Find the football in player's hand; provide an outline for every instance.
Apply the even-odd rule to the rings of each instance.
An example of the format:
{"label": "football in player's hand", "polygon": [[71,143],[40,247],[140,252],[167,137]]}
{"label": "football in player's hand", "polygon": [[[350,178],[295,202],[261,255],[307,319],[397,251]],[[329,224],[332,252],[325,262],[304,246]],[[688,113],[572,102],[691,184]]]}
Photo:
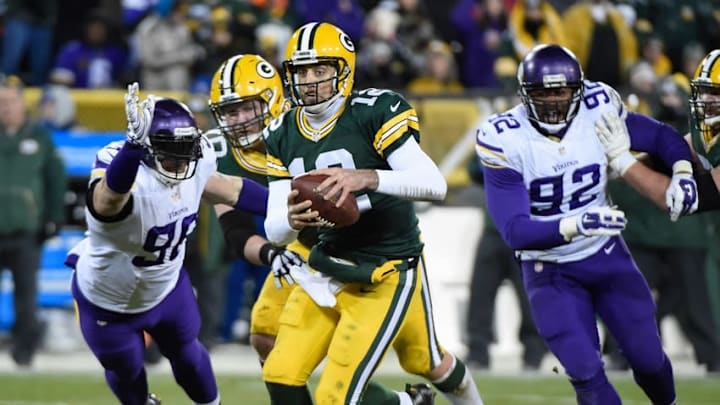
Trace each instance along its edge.
{"label": "football in player's hand", "polygon": [[358,221],[360,214],[356,199],[353,194],[349,194],[341,206],[337,208],[334,201],[326,200],[315,189],[329,176],[325,175],[303,175],[293,179],[291,184],[292,190],[298,190],[299,193],[295,200],[297,202],[308,200],[312,201],[311,209],[319,212],[320,220],[330,227],[338,227],[351,225]]}

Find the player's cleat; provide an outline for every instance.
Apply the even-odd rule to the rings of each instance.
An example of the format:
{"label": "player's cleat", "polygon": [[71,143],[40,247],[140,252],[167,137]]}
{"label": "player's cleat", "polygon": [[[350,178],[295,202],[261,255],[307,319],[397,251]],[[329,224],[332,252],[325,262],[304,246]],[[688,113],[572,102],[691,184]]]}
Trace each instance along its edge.
{"label": "player's cleat", "polygon": [[428,384],[422,383],[416,384],[406,384],[405,391],[411,398],[413,405],[434,405],[434,399],[436,394],[431,388]]}
{"label": "player's cleat", "polygon": [[161,400],[154,394],[150,393],[146,402],[146,405],[161,405]]}

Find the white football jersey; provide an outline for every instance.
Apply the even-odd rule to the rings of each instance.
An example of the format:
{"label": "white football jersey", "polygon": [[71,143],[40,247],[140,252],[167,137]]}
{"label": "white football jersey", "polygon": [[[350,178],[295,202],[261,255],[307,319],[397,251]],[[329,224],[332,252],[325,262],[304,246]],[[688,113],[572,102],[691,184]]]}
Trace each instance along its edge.
{"label": "white football jersey", "polygon": [[[71,252],[79,255],[76,271],[77,283],[84,296],[95,305],[114,312],[129,313],[143,312],[153,307],[163,300],[176,285],[184,259],[186,240],[195,227],[201,196],[209,177],[216,171],[216,156],[210,142],[203,136],[201,143],[203,156],[198,162],[194,176],[171,186],[163,183],[152,170],[144,164],[140,165],[132,190],[132,213],[123,220],[115,222],[105,222],[95,219],[86,207],[87,235]],[[104,176],[106,168],[122,146],[124,142],[113,142],[98,152],[91,176],[91,183]]]}
{"label": "white football jersey", "polygon": [[[529,121],[526,108],[521,104],[506,112],[489,117],[483,124],[477,136],[477,151],[484,166],[495,168],[509,168],[522,174],[531,205],[530,219],[541,221],[557,220],[568,216],[580,214],[591,207],[612,205],[606,192],[608,165],[603,146],[596,135],[594,125],[603,112],[612,109],[620,111],[623,120],[627,112],[615,90],[602,83],[585,81],[585,98],[580,104],[579,112],[571,122],[562,139],[547,137],[537,131]],[[569,243],[545,250],[518,250],[521,260],[536,260],[554,262],[566,262],[580,260],[598,251],[609,240],[607,236],[588,237],[577,236]]]}

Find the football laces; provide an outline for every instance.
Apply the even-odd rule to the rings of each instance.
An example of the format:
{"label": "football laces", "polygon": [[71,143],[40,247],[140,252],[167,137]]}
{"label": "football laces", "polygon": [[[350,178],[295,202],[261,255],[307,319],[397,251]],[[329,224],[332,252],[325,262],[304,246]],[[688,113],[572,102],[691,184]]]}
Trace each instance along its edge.
{"label": "football laces", "polygon": [[336,226],[336,223],[335,223],[324,218],[320,216],[319,215],[316,219],[316,221],[321,223],[323,227],[327,227],[331,228]]}

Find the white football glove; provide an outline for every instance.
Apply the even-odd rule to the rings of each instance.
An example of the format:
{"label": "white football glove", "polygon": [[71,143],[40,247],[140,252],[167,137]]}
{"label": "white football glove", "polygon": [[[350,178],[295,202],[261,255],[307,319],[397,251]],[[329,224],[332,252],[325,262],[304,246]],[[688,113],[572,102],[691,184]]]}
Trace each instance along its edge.
{"label": "white football glove", "polygon": [[137,145],[145,145],[147,142],[146,138],[149,132],[150,126],[153,116],[155,104],[155,99],[154,95],[150,95],[139,105],[139,84],[135,82],[128,85],[127,92],[125,95],[125,107],[128,126],[126,137],[127,141]]}
{"label": "white football glove", "polygon": [[341,290],[344,285],[340,282],[319,272],[312,271],[306,262],[299,266],[293,266],[290,271],[293,278],[297,283],[313,300],[316,304],[322,307],[334,307],[337,301],[335,295]]}
{"label": "white football glove", "polygon": [[606,111],[595,123],[596,135],[604,146],[605,152],[610,168],[621,177],[636,160],[630,152],[630,138],[625,123],[616,111]]}
{"label": "white football glove", "polygon": [[275,285],[278,288],[282,288],[283,279],[288,286],[295,283],[291,274],[291,268],[295,266],[301,266],[304,262],[301,256],[294,252],[287,250],[284,248],[276,248],[271,251],[269,261],[272,273],[273,273]]}
{"label": "white football glove", "polygon": [[560,221],[559,228],[560,232],[566,241],[571,241],[576,235],[591,236],[612,236],[620,234],[625,228],[627,221],[624,212],[612,207],[604,206],[602,207],[591,207],[584,213],[565,218]]}
{"label": "white football glove", "polygon": [[675,222],[682,215],[689,215],[696,211],[698,207],[698,200],[697,185],[693,177],[693,172],[691,163],[686,160],[677,161],[673,166],[673,174],[665,195],[666,199],[666,203],[670,216],[671,221]]}

